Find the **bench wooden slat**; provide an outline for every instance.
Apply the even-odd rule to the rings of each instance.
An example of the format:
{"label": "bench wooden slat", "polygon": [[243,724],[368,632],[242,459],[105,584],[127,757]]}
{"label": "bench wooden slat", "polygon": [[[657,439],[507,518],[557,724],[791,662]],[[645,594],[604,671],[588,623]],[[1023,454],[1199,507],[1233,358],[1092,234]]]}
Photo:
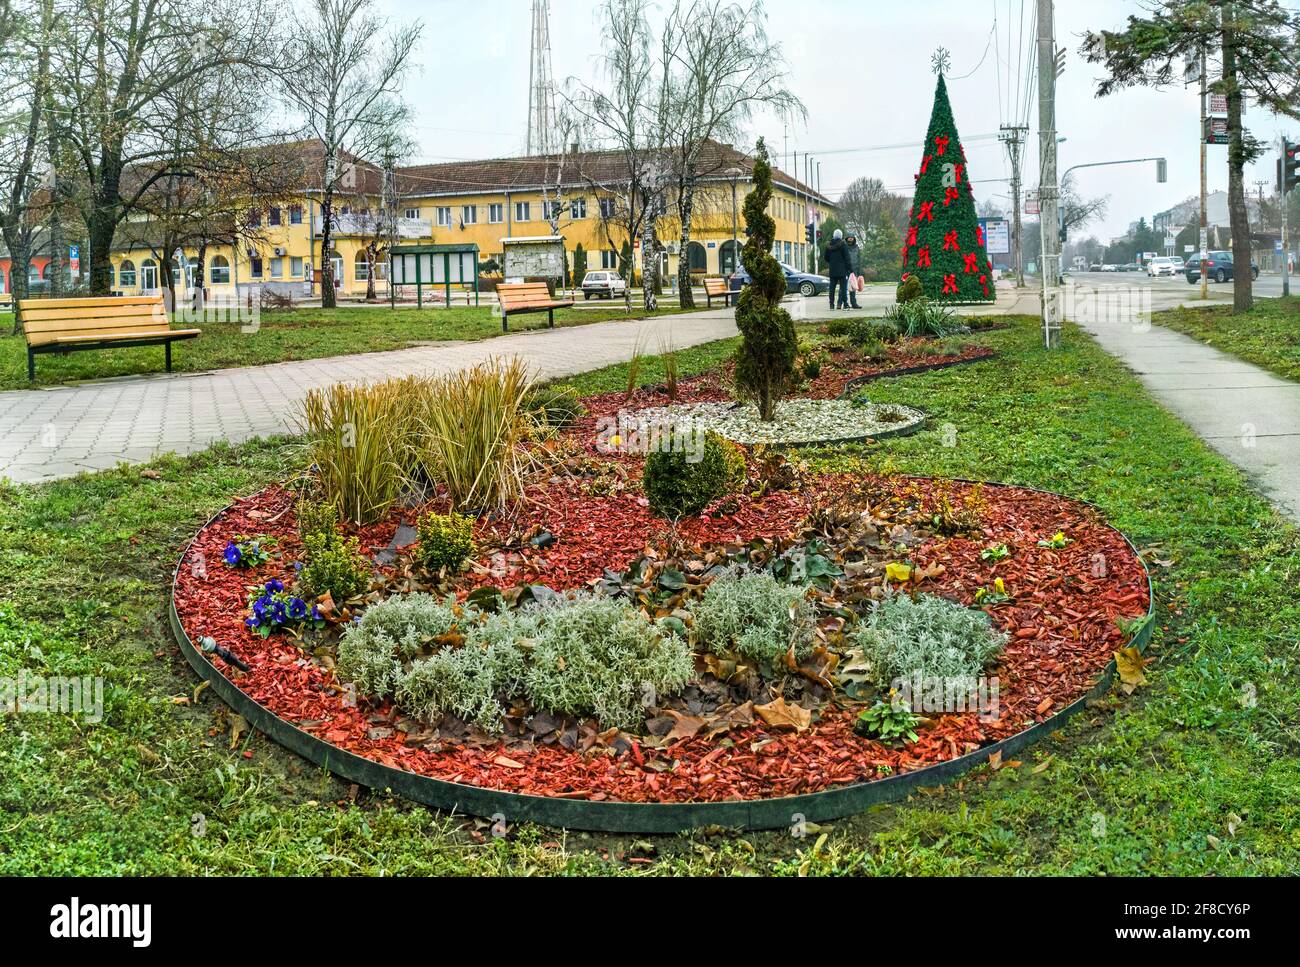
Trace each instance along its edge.
{"label": "bench wooden slat", "polygon": [[165,330],[113,332],[109,335],[98,334],[76,335],[62,335],[57,337],[52,341],[59,344],[92,341],[97,342],[117,340],[156,338],[162,336],[168,336],[174,338],[183,338],[189,336],[196,336],[202,332],[198,329],[189,329],[177,330],[167,329]]}
{"label": "bench wooden slat", "polygon": [[44,307],[53,308],[108,308],[141,304],[163,306],[163,299],[161,295],[141,296],[68,298],[58,299],[27,299],[21,300],[23,311]]}
{"label": "bench wooden slat", "polygon": [[727,292],[727,285],[725,280],[718,278],[709,277],[704,279],[704,287],[707,293],[713,295],[719,295]]}

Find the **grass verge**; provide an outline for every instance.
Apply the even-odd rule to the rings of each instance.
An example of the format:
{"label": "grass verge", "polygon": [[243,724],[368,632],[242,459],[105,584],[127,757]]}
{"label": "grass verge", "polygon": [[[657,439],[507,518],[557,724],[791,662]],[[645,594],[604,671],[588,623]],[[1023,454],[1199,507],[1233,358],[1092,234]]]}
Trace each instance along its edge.
{"label": "grass verge", "polygon": [[[173,369],[184,373],[406,348],[427,341],[475,341],[502,335],[501,319],[486,306],[429,309],[344,306],[332,311],[307,308],[263,311],[255,331],[247,331],[237,322],[202,322],[185,325],[203,329],[200,337],[173,345]],[[123,348],[37,356],[35,382],[27,381],[25,341],[21,335],[11,335],[12,314],[0,314],[0,391],[61,383],[164,371],[164,347]],[[618,302],[598,307],[556,310],[556,326],[577,326],[614,319],[647,318],[645,312],[635,307],[630,318]],[[547,327],[546,314],[534,313],[511,318],[511,333]],[[676,314],[679,310],[673,305],[652,315]]]}
{"label": "grass verge", "polygon": [[[1300,846],[1300,652],[1295,629],[1300,626],[1300,535],[1249,488],[1240,474],[1154,403],[1126,370],[1071,326],[1060,352],[1040,350],[1036,319],[1018,319],[1011,328],[979,336],[1001,352],[993,361],[872,383],[871,401],[921,405],[933,415],[929,429],[912,437],[803,453],[814,465],[984,477],[1044,487],[1095,501],[1152,556],[1160,611],[1146,686],[1129,698],[1113,695],[1014,763],[798,837],[782,832],[621,838],[522,827],[501,840],[393,797],[350,789],[252,732],[200,688],[171,640],[164,616],[170,571],[184,542],[211,512],[295,466],[301,455],[288,440],[260,441],[152,464],[157,480],[134,468],[0,493],[0,676],[101,674],[107,680],[103,722],[34,713],[0,718],[0,873],[493,874],[515,873],[1276,874],[1296,872]],[[680,372],[694,373],[726,356],[726,342],[679,351]],[[623,388],[622,366],[574,379],[584,391]],[[649,360],[641,381],[663,378]]]}
{"label": "grass verge", "polygon": [[1175,330],[1290,380],[1300,380],[1300,296],[1287,298],[1257,299],[1251,311],[1234,315],[1230,306],[1180,307],[1153,313],[1153,323]]}

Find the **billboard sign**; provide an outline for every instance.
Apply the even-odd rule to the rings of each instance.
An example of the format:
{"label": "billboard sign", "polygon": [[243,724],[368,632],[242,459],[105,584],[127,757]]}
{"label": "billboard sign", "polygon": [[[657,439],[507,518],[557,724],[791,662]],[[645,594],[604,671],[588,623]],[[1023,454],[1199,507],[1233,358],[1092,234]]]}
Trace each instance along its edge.
{"label": "billboard sign", "polygon": [[979,223],[983,231],[987,255],[1002,255],[1009,254],[1011,250],[1010,225],[1007,219],[994,217],[979,218]]}

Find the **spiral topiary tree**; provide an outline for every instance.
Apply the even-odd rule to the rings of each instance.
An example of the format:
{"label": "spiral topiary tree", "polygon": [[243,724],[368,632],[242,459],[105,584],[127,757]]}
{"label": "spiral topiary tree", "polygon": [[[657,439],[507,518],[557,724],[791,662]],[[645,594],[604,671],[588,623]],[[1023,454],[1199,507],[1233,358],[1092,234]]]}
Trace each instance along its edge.
{"label": "spiral topiary tree", "polygon": [[759,138],[752,175],[753,188],[746,198],[743,209],[748,236],[740,257],[751,281],[737,301],[736,324],[742,335],[742,343],[737,352],[735,372],[736,387],[740,395],[755,402],[763,421],[774,420],[777,400],[795,383],[795,361],[797,353],[797,340],[792,317],[779,305],[786,291],[786,276],[772,252],[776,225],[767,210],[772,196],[772,173],[764,140]]}

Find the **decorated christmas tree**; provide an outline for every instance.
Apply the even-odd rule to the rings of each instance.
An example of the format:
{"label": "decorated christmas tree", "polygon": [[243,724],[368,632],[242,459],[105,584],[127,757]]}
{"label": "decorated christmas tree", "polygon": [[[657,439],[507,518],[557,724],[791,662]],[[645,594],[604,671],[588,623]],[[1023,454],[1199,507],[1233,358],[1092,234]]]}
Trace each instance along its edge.
{"label": "decorated christmas tree", "polygon": [[969,168],[954,120],[943,75],[947,53],[942,51],[934,57],[938,78],[931,117],[916,181],[915,192],[902,252],[902,281],[917,275],[926,297],[937,302],[958,303],[991,302],[995,300],[991,261],[987,256],[985,238],[977,217]]}

